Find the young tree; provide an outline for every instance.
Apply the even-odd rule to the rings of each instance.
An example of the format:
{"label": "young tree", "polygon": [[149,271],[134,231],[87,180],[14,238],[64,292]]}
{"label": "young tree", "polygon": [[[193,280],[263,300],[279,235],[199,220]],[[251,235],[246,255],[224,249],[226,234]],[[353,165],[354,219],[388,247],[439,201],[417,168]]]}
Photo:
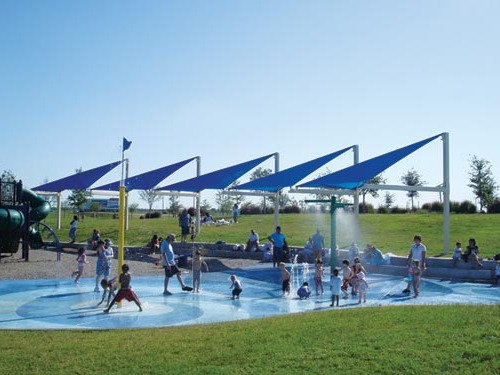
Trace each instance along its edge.
{"label": "young tree", "polygon": [[233,204],[234,204],[230,196],[227,195],[223,190],[219,190],[216,194],[215,201],[219,211],[222,213],[227,213],[231,212]]}
{"label": "young tree", "polygon": [[[249,180],[252,181],[269,175],[272,174],[272,170],[268,168],[264,169],[265,168],[257,167],[251,174]],[[267,204],[267,197],[263,195],[262,200],[262,213],[266,214]]]}
{"label": "young tree", "polygon": [[157,190],[153,189],[145,189],[147,190],[143,190],[139,191],[139,195],[141,199],[148,203],[149,213],[151,213],[152,207],[154,203],[160,199],[160,195],[159,195]]}
{"label": "young tree", "polygon": [[388,209],[393,205],[394,201],[394,194],[389,193],[391,192],[386,192],[384,196],[384,206]]}
{"label": "young tree", "polygon": [[[366,203],[365,199],[367,194],[369,194],[374,198],[378,198],[379,194],[377,189],[369,189],[361,187],[359,191],[362,197],[362,203],[363,211],[366,212]],[[376,185],[385,184],[386,181],[381,174],[374,177],[366,182],[368,184],[372,184]]]}
{"label": "young tree", "polygon": [[134,214],[136,210],[137,212],[137,208],[138,210],[139,204],[135,202],[131,204],[130,204],[128,208],[130,213],[133,214]]}
{"label": "young tree", "polygon": [[[423,186],[426,182],[421,179],[422,177],[419,173],[412,168],[407,173],[401,177],[401,181],[404,185],[413,187],[416,186]],[[415,190],[410,190],[407,192],[407,196],[411,199],[411,209],[413,212],[414,208],[414,198],[418,197],[419,196],[419,192]]]}
{"label": "young tree", "polygon": [[[242,206],[241,205],[245,200],[245,196],[243,195],[235,195],[231,196],[232,203],[238,204],[238,206]],[[236,179],[229,187],[229,188],[233,188],[237,186],[240,182],[237,180]]]}
{"label": "young tree", "polygon": [[[91,197],[91,193],[88,191],[84,189],[73,189],[67,199],[67,201],[69,206],[78,211],[80,211],[83,205],[87,202],[89,197]],[[77,173],[81,173],[82,171],[82,167],[75,169],[76,174]]]}
{"label": "young tree", "polygon": [[173,195],[169,197],[169,202],[170,204],[168,209],[167,210],[168,213],[175,217],[181,210],[182,206],[180,202],[179,197]]}
{"label": "young tree", "polygon": [[480,211],[481,213],[484,207],[489,208],[487,207],[495,201],[495,193],[498,187],[492,175],[490,162],[484,159],[479,159],[477,156],[473,155],[471,159],[471,170],[469,173],[471,183],[467,187],[471,187],[480,207]]}
{"label": "young tree", "polygon": [[89,197],[91,197],[91,193],[86,190],[80,189],[73,189],[67,199],[68,205],[69,206],[78,211],[81,211],[83,205],[87,202]]}

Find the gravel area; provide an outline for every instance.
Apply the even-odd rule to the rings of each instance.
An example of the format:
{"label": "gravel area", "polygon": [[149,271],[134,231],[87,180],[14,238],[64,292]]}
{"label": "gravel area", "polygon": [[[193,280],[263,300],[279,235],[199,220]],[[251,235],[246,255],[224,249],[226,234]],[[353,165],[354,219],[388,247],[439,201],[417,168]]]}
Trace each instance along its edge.
{"label": "gravel area", "polygon": [[[6,254],[1,254],[0,271],[0,280],[25,279],[41,279],[64,278],[70,277],[71,272],[76,269],[77,262],[76,261],[77,253],[76,249],[64,248],[61,254],[61,260],[57,262],[57,253],[54,249],[42,250],[29,250],[29,261],[25,261],[20,250],[12,255]],[[125,256],[125,261],[130,267],[131,273],[136,276],[150,276],[163,275],[163,269],[154,263],[161,257],[157,254],[132,254]],[[204,257],[207,263],[211,272],[218,272],[259,264],[260,261],[249,259]],[[87,251],[89,264],[86,266],[83,277],[90,277],[95,276],[95,270],[96,258],[93,251]],[[115,261],[111,272],[116,274],[117,259]],[[188,272],[190,268],[183,269]]]}

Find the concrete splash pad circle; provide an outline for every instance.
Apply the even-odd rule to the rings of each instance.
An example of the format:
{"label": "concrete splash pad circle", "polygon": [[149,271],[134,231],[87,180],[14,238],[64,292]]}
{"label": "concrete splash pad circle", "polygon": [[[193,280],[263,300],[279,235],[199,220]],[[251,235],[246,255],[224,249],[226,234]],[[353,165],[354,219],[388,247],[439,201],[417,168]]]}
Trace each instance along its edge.
{"label": "concrete splash pad circle", "polygon": [[[250,319],[279,315],[330,309],[329,276],[323,277],[325,294],[315,295],[312,268],[307,277],[313,292],[309,300],[298,300],[295,289],[302,280],[292,280],[292,289],[289,296],[282,297],[280,271],[267,264],[225,272],[203,273],[200,293],[182,292],[179,284],[174,277],[170,282],[172,296],[163,296],[163,277],[133,277],[132,286],[142,302],[144,311],[140,312],[135,304],[123,301],[121,307],[112,308],[108,315],[103,312],[104,306],[96,306],[103,294],[94,292],[95,278],[83,278],[78,286],[71,279],[27,280],[0,280],[0,329],[74,329],[78,330],[144,328],[205,324],[228,321]],[[384,306],[451,304],[500,304],[500,288],[486,284],[464,283],[445,280],[422,279],[419,298],[401,293],[406,284],[402,277],[368,274],[369,286],[366,303],[359,304],[357,298],[341,299],[339,309]],[[239,300],[231,300],[229,275],[235,273],[243,283],[243,292]],[[183,277],[187,285],[191,285],[191,275],[186,273]]]}

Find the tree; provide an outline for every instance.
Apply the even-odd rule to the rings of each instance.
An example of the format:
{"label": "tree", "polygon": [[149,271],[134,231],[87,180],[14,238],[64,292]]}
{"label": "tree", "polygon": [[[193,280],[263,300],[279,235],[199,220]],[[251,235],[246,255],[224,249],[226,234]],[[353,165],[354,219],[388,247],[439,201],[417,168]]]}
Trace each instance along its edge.
{"label": "tree", "polygon": [[153,189],[147,189],[139,191],[139,195],[141,199],[145,201],[148,205],[149,211],[150,214],[154,203],[160,199],[160,195],[159,195],[157,190]]}
{"label": "tree", "polygon": [[219,211],[223,213],[227,213],[231,212],[233,204],[231,197],[227,195],[224,191],[225,190],[220,190],[216,192],[215,202]]}
{"label": "tree", "polygon": [[178,196],[174,195],[170,195],[172,196],[168,197],[168,200],[170,204],[168,207],[167,212],[173,216],[173,217],[177,216],[182,208],[182,205],[180,201]]}
{"label": "tree", "polygon": [[[78,211],[80,211],[83,205],[87,202],[89,197],[91,197],[91,193],[84,189],[73,189],[67,199],[67,201],[69,206]],[[75,169],[76,174],[77,173],[81,173],[82,171],[82,167]]]}
{"label": "tree", "polygon": [[[264,169],[265,168],[257,167],[251,174],[249,180],[252,181],[269,175],[272,174],[272,170],[268,168]],[[267,206],[267,197],[263,195],[262,200],[262,213],[266,214]]]}
{"label": "tree", "polygon": [[83,189],[73,189],[67,199],[68,206],[69,206],[78,211],[80,211],[83,205],[87,202],[89,197],[91,197],[91,193]]}
{"label": "tree", "polygon": [[[367,194],[370,194],[373,198],[377,198],[379,196],[378,189],[369,189],[361,187],[359,191],[362,197],[362,203],[363,211],[366,212],[365,209],[366,205],[365,207],[366,202],[365,199]],[[367,181],[366,180],[366,184],[371,184],[376,185],[385,184],[386,181],[381,174],[374,177]]]}
{"label": "tree", "polygon": [[[412,168],[407,173],[401,177],[401,182],[407,186],[415,187],[416,186],[423,186],[426,182],[421,179],[422,177],[419,173]],[[414,198],[418,197],[420,193],[416,190],[410,190],[407,192],[407,196],[411,199],[411,209],[413,212],[414,208]]]}
{"label": "tree", "polygon": [[139,204],[135,202],[131,204],[130,204],[128,208],[130,213],[133,214],[134,214],[136,210],[137,212],[137,208],[138,210]]}
{"label": "tree", "polygon": [[384,196],[384,206],[388,209],[393,205],[394,201],[394,194],[389,193],[391,192],[386,192]]}
{"label": "tree", "polygon": [[471,159],[471,170],[469,173],[471,183],[467,187],[471,187],[480,207],[480,212],[482,212],[484,207],[488,208],[495,200],[495,193],[498,187],[492,175],[490,162],[484,159],[479,159],[477,156],[473,155]]}
{"label": "tree", "polygon": [[[245,200],[245,196],[243,195],[233,195],[231,198],[232,202],[236,204],[238,204],[238,206],[242,206],[241,205]],[[240,182],[237,180],[236,180],[228,187],[230,188],[234,188],[238,186]]]}

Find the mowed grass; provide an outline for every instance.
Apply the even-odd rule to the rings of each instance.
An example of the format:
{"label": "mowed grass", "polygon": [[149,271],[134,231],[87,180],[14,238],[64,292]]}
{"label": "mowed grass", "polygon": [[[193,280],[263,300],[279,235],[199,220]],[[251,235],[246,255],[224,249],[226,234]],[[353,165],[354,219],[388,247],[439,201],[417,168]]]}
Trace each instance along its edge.
{"label": "mowed grass", "polygon": [[366,308],[324,311],[218,324],[167,328],[101,331],[1,331],[0,350],[2,354],[0,374],[91,374],[95,373],[158,374],[331,374],[335,373],[356,374],[500,374],[500,362],[497,357],[500,352],[500,306],[455,306],[417,306]]}
{"label": "mowed grass", "polygon": [[[367,243],[372,243],[383,252],[403,255],[407,255],[414,234],[421,234],[430,256],[440,256],[443,251],[443,216],[439,214],[418,213],[420,214],[360,214],[360,248],[364,248]],[[465,249],[469,238],[475,238],[479,246],[481,256],[488,257],[500,252],[500,215],[474,214],[470,215],[452,215],[450,222],[450,257],[456,241],[461,241]],[[220,226],[203,226],[195,241],[211,243],[221,240],[231,243],[245,243],[252,228],[264,239],[274,231],[274,215],[243,215],[237,224]],[[309,236],[315,232],[318,226],[326,237],[327,247],[330,243],[330,214],[280,214],[279,223],[291,246],[303,246]],[[154,233],[164,237],[171,232],[181,235],[177,218],[165,215],[157,219],[140,219],[138,215],[131,215],[128,228],[125,234],[125,245],[145,246]],[[109,215],[94,218],[91,214],[87,214],[84,220],[79,223],[77,234],[77,242],[84,242],[89,238],[94,228],[99,229],[103,238],[111,238],[117,245],[118,233],[118,219],[112,219]],[[342,213],[336,216],[337,242],[340,247],[347,248],[354,237],[354,216]],[[64,213],[62,219],[62,228],[57,232],[61,241],[69,241],[68,232],[72,214]],[[54,212],[46,220],[46,224],[56,228],[56,217]]]}

